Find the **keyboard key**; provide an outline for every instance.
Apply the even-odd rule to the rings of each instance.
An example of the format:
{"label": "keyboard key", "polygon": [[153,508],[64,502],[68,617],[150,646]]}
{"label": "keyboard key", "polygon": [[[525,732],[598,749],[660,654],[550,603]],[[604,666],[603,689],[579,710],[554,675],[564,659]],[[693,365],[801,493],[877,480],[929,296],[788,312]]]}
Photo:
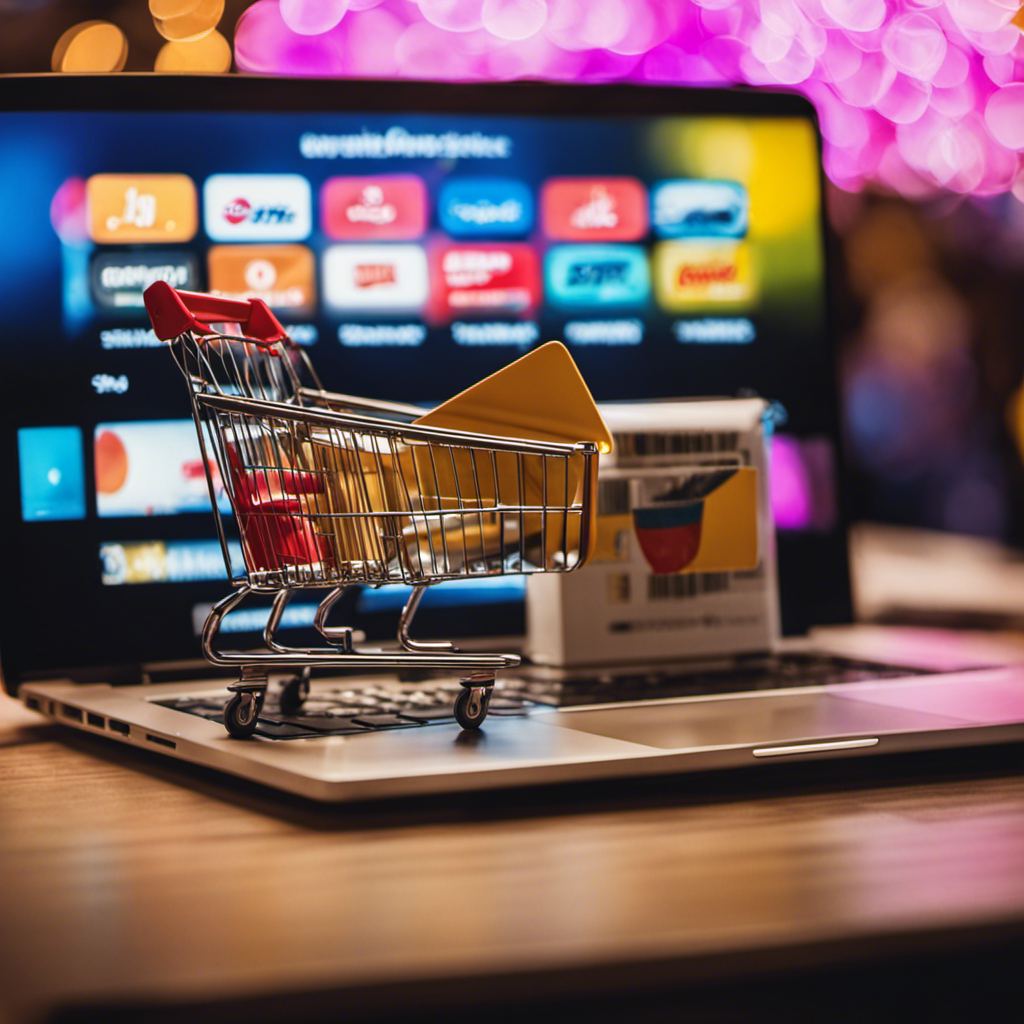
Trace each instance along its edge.
{"label": "keyboard key", "polygon": [[394,728],[417,727],[425,723],[392,714],[369,714],[357,717],[353,720],[355,724],[365,725],[377,728]]}
{"label": "keyboard key", "polygon": [[267,720],[261,717],[258,722],[255,731],[259,735],[277,739],[307,738],[323,736],[322,733],[283,722],[275,722]]}
{"label": "keyboard key", "polygon": [[375,706],[364,704],[347,704],[343,705],[325,705],[309,708],[305,706],[286,716],[291,720],[295,721],[316,718],[349,718],[370,711]]}
{"label": "keyboard key", "polygon": [[420,722],[437,721],[448,719],[454,719],[455,715],[453,706],[452,704],[430,708],[411,708],[401,712],[401,717]]}
{"label": "keyboard key", "polygon": [[211,721],[223,722],[224,710],[223,706],[216,709],[198,709],[190,713],[192,713]]}
{"label": "keyboard key", "polygon": [[261,720],[273,720],[299,728],[321,734],[340,734],[364,732],[369,731],[369,727],[354,723],[354,716],[343,717],[339,716],[283,716],[274,714],[260,715]]}

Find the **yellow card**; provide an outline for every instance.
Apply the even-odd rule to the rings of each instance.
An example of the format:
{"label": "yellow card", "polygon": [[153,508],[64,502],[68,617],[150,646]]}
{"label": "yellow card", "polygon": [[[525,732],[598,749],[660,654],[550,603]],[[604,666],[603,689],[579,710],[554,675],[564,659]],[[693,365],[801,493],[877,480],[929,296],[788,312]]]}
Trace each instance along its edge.
{"label": "yellow card", "polygon": [[[595,442],[604,453],[612,450],[612,437],[567,349],[559,342],[548,342],[418,418],[418,424],[520,439],[566,443]],[[523,514],[520,532],[524,555],[543,568],[563,547],[570,553],[579,550],[580,517],[559,511],[581,499],[585,462],[581,455],[561,461],[501,452],[493,461],[481,451],[458,450],[447,460],[431,459],[429,453],[414,448],[419,497],[426,507],[440,509],[473,508],[489,510],[519,506],[544,506],[553,511]],[[596,538],[596,513],[585,509],[590,521],[590,544],[577,556],[585,563]],[[597,465],[591,461],[591,493],[596,495]]]}
{"label": "yellow card", "polygon": [[541,346],[450,399],[418,419],[421,424],[525,439],[564,442],[593,441],[605,452],[612,451],[612,438],[580,373],[562,342],[552,341]]}

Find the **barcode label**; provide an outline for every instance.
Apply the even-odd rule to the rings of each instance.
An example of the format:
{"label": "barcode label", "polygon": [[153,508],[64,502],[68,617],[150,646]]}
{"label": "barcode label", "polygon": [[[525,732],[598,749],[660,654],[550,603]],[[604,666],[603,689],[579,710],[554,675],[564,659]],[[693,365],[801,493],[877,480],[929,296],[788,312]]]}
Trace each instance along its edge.
{"label": "barcode label", "polygon": [[748,570],[738,570],[733,573],[733,577],[738,580],[762,580],[765,574],[764,569],[764,563],[762,560],[755,568]]}
{"label": "barcode label", "polygon": [[598,515],[620,515],[630,513],[629,480],[600,480],[598,487]]}
{"label": "barcode label", "polygon": [[613,435],[618,459],[652,457],[676,454],[710,454],[738,451],[741,433],[734,431],[718,432],[685,432],[681,433],[651,432],[624,433]]}
{"label": "barcode label", "polygon": [[649,575],[648,580],[648,599],[653,601],[662,600],[677,600],[694,598],[705,594],[721,592],[730,589],[730,573],[720,572],[672,575]]}

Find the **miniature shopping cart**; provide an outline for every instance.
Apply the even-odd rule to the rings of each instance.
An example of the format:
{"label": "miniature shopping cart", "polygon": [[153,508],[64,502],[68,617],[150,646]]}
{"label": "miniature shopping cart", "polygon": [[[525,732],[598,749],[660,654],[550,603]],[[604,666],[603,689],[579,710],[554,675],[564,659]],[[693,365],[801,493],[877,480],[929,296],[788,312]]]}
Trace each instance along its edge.
{"label": "miniature shopping cart", "polygon": [[[463,688],[455,702],[455,718],[464,729],[478,728],[486,716],[496,671],[519,664],[517,655],[461,653],[449,642],[412,640],[410,626],[425,588],[448,580],[573,570],[587,560],[594,533],[598,444],[551,443],[426,426],[413,422],[425,410],[325,391],[304,351],[292,342],[264,302],[238,301],[177,291],[161,281],[145,291],[145,303],[158,338],[167,342],[187,382],[221,548],[233,592],[213,606],[202,632],[203,655],[213,664],[238,668],[240,677],[224,710],[224,722],[231,737],[249,737],[256,729],[271,673],[288,676],[280,696],[282,711],[296,712],[308,694],[312,669],[442,669],[460,675]],[[412,586],[398,624],[398,650],[356,650],[351,628],[328,624],[329,615],[347,587]],[[274,596],[263,636],[266,650],[219,650],[214,643],[224,618],[252,594]],[[326,590],[313,620],[327,647],[287,647],[276,638],[287,604],[297,590]],[[232,566],[231,546],[241,547],[244,572]]]}

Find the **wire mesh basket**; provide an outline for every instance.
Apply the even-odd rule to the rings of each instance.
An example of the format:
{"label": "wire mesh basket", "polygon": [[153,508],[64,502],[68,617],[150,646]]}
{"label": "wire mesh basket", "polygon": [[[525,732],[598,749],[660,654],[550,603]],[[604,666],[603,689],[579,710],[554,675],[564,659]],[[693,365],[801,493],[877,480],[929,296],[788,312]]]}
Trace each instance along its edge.
{"label": "wire mesh basket", "polygon": [[[425,587],[451,580],[574,570],[587,559],[593,538],[598,450],[596,442],[556,443],[417,424],[422,408],[327,392],[304,351],[292,343],[267,307],[258,300],[242,302],[176,291],[162,281],[148,288],[145,299],[157,336],[167,341],[186,379],[226,568],[235,591],[213,607],[203,631],[203,651],[213,664],[239,667],[241,677],[225,710],[225,725],[233,736],[250,736],[257,725],[270,671],[303,668],[290,684],[289,704],[297,708],[307,692],[312,667],[433,668],[457,671],[465,678],[454,710],[461,726],[474,729],[484,721],[496,670],[519,663],[515,654],[462,654],[446,641],[413,641],[408,631]],[[397,652],[354,649],[351,628],[328,625],[329,612],[348,586],[403,584],[413,588],[399,622]],[[252,592],[275,595],[264,635],[266,651],[221,651],[214,642],[224,617]],[[286,647],[275,635],[290,596],[302,588],[327,590],[313,622],[330,646],[323,648]],[[229,540],[237,530],[245,568],[232,567]]]}

